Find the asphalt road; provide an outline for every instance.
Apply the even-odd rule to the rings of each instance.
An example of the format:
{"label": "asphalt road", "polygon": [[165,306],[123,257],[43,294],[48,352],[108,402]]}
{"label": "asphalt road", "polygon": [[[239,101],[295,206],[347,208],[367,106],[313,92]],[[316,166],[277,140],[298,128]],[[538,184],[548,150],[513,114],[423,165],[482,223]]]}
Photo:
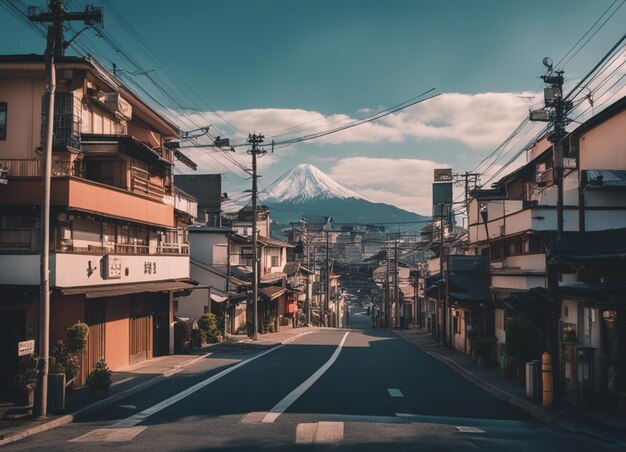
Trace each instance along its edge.
{"label": "asphalt road", "polygon": [[567,431],[538,422],[519,409],[484,392],[446,366],[390,332],[371,328],[369,320],[356,308],[351,317],[351,329],[320,329],[282,346],[270,347],[236,344],[216,346],[212,355],[146,391],[81,421],[40,434],[9,446],[11,450],[82,450],[117,449],[152,450],[256,449],[289,450],[297,449],[388,450],[530,450],[619,450],[619,446],[579,432]]}

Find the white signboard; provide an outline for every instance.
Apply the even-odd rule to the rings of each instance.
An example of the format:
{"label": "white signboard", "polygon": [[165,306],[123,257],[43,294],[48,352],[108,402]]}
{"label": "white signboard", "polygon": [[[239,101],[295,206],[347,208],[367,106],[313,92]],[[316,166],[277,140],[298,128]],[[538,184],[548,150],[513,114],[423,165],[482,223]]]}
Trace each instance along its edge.
{"label": "white signboard", "polygon": [[122,262],[120,258],[109,255],[106,255],[104,260],[105,262],[105,279],[120,279],[122,276]]}
{"label": "white signboard", "polygon": [[18,356],[22,356],[29,355],[33,354],[35,350],[35,340],[33,339],[34,340],[30,340],[18,342]]}

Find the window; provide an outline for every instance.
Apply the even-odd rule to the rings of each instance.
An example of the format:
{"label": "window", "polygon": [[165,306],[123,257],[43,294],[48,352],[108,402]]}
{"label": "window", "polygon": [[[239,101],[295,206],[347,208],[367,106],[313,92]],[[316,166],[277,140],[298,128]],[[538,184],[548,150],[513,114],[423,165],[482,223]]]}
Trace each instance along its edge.
{"label": "window", "polygon": [[0,102],[0,140],[6,140],[7,134],[7,103],[5,102]]}
{"label": "window", "polygon": [[272,256],[271,259],[271,266],[274,267],[278,267],[280,264],[280,258],[277,256]]}
{"label": "window", "polygon": [[252,266],[252,247],[242,247],[241,249],[240,260],[240,264],[243,265],[248,266]]}

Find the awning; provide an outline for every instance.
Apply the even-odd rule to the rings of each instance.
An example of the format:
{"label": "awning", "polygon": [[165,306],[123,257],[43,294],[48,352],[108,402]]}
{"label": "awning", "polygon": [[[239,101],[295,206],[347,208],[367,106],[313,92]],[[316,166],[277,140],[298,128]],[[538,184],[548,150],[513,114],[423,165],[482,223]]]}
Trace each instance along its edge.
{"label": "awning", "polygon": [[456,255],[448,255],[449,269],[448,294],[451,300],[463,302],[481,302],[488,301],[489,297],[489,264],[486,256]]}
{"label": "awning", "polygon": [[274,286],[262,288],[258,291],[262,297],[271,301],[276,299],[287,292],[288,292],[288,289],[282,287]]}
{"label": "awning", "polygon": [[61,287],[55,288],[63,295],[70,295],[85,294],[86,298],[90,299],[95,298],[109,297],[148,292],[149,293],[172,291],[176,292],[195,289],[196,285],[192,283],[192,280],[184,281],[165,281],[145,283],[122,284],[101,286],[89,286],[65,288]]}
{"label": "awning", "polygon": [[556,231],[543,231],[542,237],[546,250],[548,265],[569,267],[583,265],[613,266],[626,264],[626,228],[595,231],[581,232],[573,232],[567,231],[563,234],[563,238],[559,240]]}
{"label": "awning", "polygon": [[548,308],[547,290],[544,288],[536,287],[526,291],[512,293],[507,297],[501,300],[496,301],[497,306],[510,312],[522,312],[541,311]]}

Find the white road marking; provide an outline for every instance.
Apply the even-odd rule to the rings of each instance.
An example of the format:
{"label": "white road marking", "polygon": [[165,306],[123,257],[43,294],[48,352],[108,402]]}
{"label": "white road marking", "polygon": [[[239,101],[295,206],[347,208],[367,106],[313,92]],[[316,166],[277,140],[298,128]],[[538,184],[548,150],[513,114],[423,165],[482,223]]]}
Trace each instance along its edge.
{"label": "white road marking", "polygon": [[127,405],[118,405],[119,408],[131,410],[136,410],[138,406],[129,404]]}
{"label": "white road marking", "polygon": [[265,423],[272,423],[292,404],[314,384],[332,365],[337,359],[343,347],[349,333],[350,332],[346,332],[337,348],[329,360],[304,382],[276,404],[264,418],[262,422]]}
{"label": "white road marking", "polygon": [[120,380],[116,382],[112,383],[110,387],[113,387],[126,382],[132,380],[137,377],[127,377],[127,378]]}
{"label": "white road marking", "polygon": [[226,369],[198,383],[175,395],[153,406],[146,409],[141,412],[127,418],[119,421],[111,426],[114,428],[124,428],[136,426],[143,421],[153,415],[174,404],[227,375],[237,369],[249,363],[282,347],[284,345],[279,345],[256,355]]}
{"label": "white road marking", "polygon": [[392,388],[388,388],[389,395],[392,397],[404,397],[404,396],[400,389]]}
{"label": "white road marking", "polygon": [[480,429],[476,427],[462,426],[456,426],[457,430],[462,433],[485,433],[485,430]]}
{"label": "white road marking", "polygon": [[252,424],[261,423],[265,416],[266,416],[267,412],[250,412],[245,416],[241,419],[241,423],[246,424]]}
{"label": "white road marking", "polygon": [[138,427],[122,428],[97,429],[90,432],[77,438],[70,440],[70,442],[127,442],[132,440],[139,434],[144,431],[147,427],[143,426]]}
{"label": "white road marking", "polygon": [[296,436],[296,444],[329,444],[343,440],[344,436],[344,422],[320,422],[318,423],[303,423],[297,425]]}

